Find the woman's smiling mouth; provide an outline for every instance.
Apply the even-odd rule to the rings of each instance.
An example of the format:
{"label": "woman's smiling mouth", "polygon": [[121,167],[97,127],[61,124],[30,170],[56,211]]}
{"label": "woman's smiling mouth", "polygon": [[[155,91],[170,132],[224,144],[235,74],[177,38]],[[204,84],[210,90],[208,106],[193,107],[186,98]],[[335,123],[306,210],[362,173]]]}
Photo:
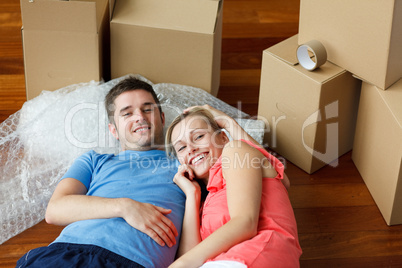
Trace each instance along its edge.
{"label": "woman's smiling mouth", "polygon": [[209,154],[207,153],[203,153],[199,154],[196,156],[190,159],[189,163],[192,165],[197,165],[197,164],[202,162],[202,160]]}

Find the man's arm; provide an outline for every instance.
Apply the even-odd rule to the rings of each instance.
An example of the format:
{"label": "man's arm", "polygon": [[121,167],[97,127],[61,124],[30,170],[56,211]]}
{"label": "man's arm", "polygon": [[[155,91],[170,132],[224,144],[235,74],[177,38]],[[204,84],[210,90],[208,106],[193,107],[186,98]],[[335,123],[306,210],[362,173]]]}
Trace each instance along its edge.
{"label": "man's arm", "polygon": [[74,222],[82,220],[120,217],[126,220],[128,224],[149,236],[162,246],[166,244],[170,247],[176,243],[175,237],[178,233],[174,225],[165,215],[170,213],[171,210],[162,208],[151,204],[138,202],[128,198],[106,198],[94,196],[86,196],[87,190],[83,183],[73,178],[65,178],[59,182],[49,202],[46,213],[46,219],[47,223],[58,225],[67,225]]}

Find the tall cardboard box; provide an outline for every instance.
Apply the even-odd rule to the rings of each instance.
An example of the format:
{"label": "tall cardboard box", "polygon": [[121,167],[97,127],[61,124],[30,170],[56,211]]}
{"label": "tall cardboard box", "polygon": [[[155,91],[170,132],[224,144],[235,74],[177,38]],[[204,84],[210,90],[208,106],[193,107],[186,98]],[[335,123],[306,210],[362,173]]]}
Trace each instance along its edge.
{"label": "tall cardboard box", "polygon": [[400,80],[385,91],[379,89],[375,86],[368,83],[363,82],[359,108],[354,145],[352,155],[352,159],[356,166],[388,225],[402,224],[402,104],[402,80]]}
{"label": "tall cardboard box", "polygon": [[72,84],[110,78],[109,18],[109,0],[75,1],[43,0],[21,0],[22,24],[22,34],[24,58],[25,77],[27,100],[31,99],[39,95],[42,90],[54,90]]}
{"label": "tall cardboard box", "polygon": [[327,50],[328,60],[382,89],[386,89],[402,77],[402,0],[301,0],[299,30],[299,45],[315,38],[321,41]]}
{"label": "tall cardboard box", "polygon": [[264,139],[264,143],[291,162],[310,174],[327,164],[336,166],[338,157],[352,149],[361,82],[353,77],[351,73],[329,62],[312,72],[308,71],[299,65],[296,57],[297,35],[263,51],[263,55],[258,114],[261,119],[266,121],[267,128]]}
{"label": "tall cardboard box", "polygon": [[222,0],[132,0],[128,1],[116,0],[111,21],[111,65],[112,79],[130,73],[139,73],[155,83],[172,83],[188,85],[203,89],[216,96],[219,88],[220,73],[222,18]]}

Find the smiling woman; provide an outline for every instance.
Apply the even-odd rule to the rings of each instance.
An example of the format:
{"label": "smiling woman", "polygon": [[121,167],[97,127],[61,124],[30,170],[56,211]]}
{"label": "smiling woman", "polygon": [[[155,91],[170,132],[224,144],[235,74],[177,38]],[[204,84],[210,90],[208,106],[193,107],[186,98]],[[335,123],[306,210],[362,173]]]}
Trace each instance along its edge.
{"label": "smiling woman", "polygon": [[[173,180],[186,193],[186,206],[182,237],[179,246],[178,258],[170,267],[200,267],[206,262],[205,267],[226,267],[220,261],[235,262],[238,267],[298,267],[301,250],[298,240],[297,226],[286,188],[287,182],[282,182],[285,177],[283,164],[254,141],[243,131],[241,135],[242,139],[230,141],[221,128],[229,126],[223,121],[235,122],[227,117],[223,120],[224,115],[212,108],[205,106],[208,110],[198,107],[190,109],[175,119],[167,130],[166,143],[171,147],[167,150],[176,155],[182,166]],[[202,180],[206,186],[209,193],[201,209],[200,190],[195,180]],[[238,165],[239,158],[242,163],[249,162],[246,164]],[[215,122],[214,115],[219,119]],[[198,211],[202,213],[200,218]]]}

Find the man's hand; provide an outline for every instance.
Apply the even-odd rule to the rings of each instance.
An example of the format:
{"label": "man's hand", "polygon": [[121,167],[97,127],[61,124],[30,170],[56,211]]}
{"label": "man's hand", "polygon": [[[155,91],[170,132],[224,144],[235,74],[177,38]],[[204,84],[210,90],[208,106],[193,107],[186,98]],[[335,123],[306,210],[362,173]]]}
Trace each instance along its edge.
{"label": "man's hand", "polygon": [[46,214],[46,221],[51,224],[62,225],[64,226],[77,221],[92,219],[100,219],[120,217],[126,220],[128,224],[149,236],[162,246],[166,244],[170,247],[177,243],[175,237],[179,234],[172,221],[168,219],[165,215],[171,213],[171,210],[159,207],[151,204],[138,202],[128,198],[108,198],[86,195],[87,191],[86,187],[78,180],[71,178],[64,178],[57,186],[49,202]]}
{"label": "man's hand", "polygon": [[124,202],[123,217],[126,221],[129,224],[136,229],[148,235],[156,242],[160,245],[163,246],[167,245],[171,247],[177,243],[175,237],[178,236],[178,232],[172,221],[165,216],[171,212],[171,210],[156,206],[148,203],[143,203],[127,198],[121,200]]}

